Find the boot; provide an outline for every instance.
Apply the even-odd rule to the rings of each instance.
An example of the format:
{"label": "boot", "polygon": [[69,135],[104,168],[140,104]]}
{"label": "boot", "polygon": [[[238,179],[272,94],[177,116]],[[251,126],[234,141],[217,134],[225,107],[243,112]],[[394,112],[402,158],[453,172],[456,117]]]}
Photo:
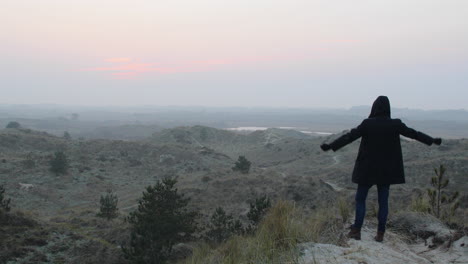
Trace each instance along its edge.
{"label": "boot", "polygon": [[361,240],[361,229],[359,228],[357,228],[353,226],[351,226],[350,229],[351,229],[349,233],[348,232],[348,237],[351,238],[355,239],[356,240]]}
{"label": "boot", "polygon": [[380,231],[378,231],[377,234],[374,239],[375,239],[375,241],[379,242],[383,242],[384,236],[384,232]]}

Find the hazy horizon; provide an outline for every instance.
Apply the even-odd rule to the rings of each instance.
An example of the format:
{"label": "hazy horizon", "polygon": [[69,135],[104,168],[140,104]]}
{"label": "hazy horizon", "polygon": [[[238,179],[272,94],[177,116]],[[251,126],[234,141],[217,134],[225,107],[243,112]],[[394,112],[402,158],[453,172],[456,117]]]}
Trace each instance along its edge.
{"label": "hazy horizon", "polygon": [[370,105],[378,95],[389,95],[392,107],[430,110],[453,109],[467,109],[468,88],[468,1],[458,0],[333,1],[319,0],[315,1],[295,0],[290,1],[260,0],[218,1],[214,0],[157,2],[147,0],[55,1],[6,0],[0,11],[0,42],[2,46],[0,66],[0,104],[52,104],[82,106],[149,106],[312,108],[346,109],[355,106]]}
{"label": "hazy horizon", "polygon": [[[95,109],[113,109],[111,108],[120,109],[156,109],[160,108],[165,109],[222,109],[245,110],[263,110],[261,109],[270,110],[301,110],[308,111],[306,110],[317,111],[348,111],[360,108],[371,108],[372,104],[355,105],[348,107],[323,107],[305,106],[301,107],[289,106],[244,106],[234,105],[218,106],[196,105],[154,105],[148,104],[136,105],[100,104],[71,104],[49,103],[33,103],[29,104],[25,103],[0,103],[0,106],[9,107],[19,106],[40,107],[49,107]],[[431,108],[427,109],[421,108],[416,108],[404,106],[395,106],[391,105],[392,109],[416,111],[425,111],[429,112],[434,111],[463,111],[468,112],[468,108]]]}

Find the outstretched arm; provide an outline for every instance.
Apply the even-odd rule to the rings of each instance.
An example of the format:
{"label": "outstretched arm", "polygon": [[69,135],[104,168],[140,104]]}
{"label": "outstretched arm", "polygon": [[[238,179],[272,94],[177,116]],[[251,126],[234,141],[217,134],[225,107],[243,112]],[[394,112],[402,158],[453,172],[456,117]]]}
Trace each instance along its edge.
{"label": "outstretched arm", "polygon": [[329,144],[323,144],[320,146],[323,151],[327,151],[331,148],[334,152],[335,151],[350,143],[354,141],[362,136],[361,131],[361,125],[357,127],[352,129],[351,130],[351,131],[343,135]]}
{"label": "outstretched arm", "polygon": [[430,136],[421,132],[415,130],[406,126],[403,122],[401,122],[400,129],[400,134],[406,137],[417,140],[418,141],[424,143],[428,145],[432,145],[433,143],[437,145],[440,145],[442,140],[440,139],[442,138],[433,138]]}

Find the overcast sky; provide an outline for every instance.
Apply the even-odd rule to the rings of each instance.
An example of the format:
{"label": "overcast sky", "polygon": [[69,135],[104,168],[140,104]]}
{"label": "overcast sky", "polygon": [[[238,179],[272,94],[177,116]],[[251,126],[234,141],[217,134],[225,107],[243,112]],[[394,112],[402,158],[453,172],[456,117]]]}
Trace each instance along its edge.
{"label": "overcast sky", "polygon": [[377,95],[388,95],[393,106],[426,109],[468,109],[468,0],[316,0],[186,0],[2,0],[0,11],[0,104],[52,103],[80,105],[185,105],[218,106],[329,107],[348,107],[356,105],[370,105]]}

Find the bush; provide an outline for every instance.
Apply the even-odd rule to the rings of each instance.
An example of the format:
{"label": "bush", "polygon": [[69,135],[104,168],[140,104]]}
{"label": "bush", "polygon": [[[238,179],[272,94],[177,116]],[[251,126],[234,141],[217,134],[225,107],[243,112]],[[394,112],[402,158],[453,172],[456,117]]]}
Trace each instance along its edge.
{"label": "bush", "polygon": [[239,220],[235,220],[231,214],[226,214],[225,210],[221,207],[217,207],[212,215],[208,227],[209,230],[206,234],[207,241],[208,240],[216,243],[220,243],[226,240],[235,234],[239,235],[243,233],[244,229],[243,230],[242,224]]}
{"label": "bush", "polygon": [[11,199],[6,199],[5,194],[5,189],[4,185],[0,185],[0,211],[2,211],[9,212],[11,208],[10,208],[9,204],[10,204]]}
{"label": "bush", "polygon": [[251,166],[251,162],[244,157],[246,156],[239,156],[238,160],[235,164],[235,166],[231,169],[234,171],[239,171],[244,174],[247,174],[249,171]]}
{"label": "bush", "polygon": [[[429,198],[429,203],[431,207],[431,213],[438,218],[449,218],[454,216],[455,212],[459,205],[457,199],[460,193],[456,192],[451,195],[448,195],[441,190],[445,188],[449,185],[449,179],[444,178],[446,169],[443,165],[440,165],[439,169],[435,168],[434,169],[436,175],[431,178],[432,189],[427,189],[427,193]],[[444,215],[440,214],[443,212],[440,210],[444,210]]]}
{"label": "bush", "polygon": [[248,213],[247,214],[248,219],[251,221],[253,226],[250,226],[250,231],[253,231],[258,225],[271,206],[271,203],[269,198],[265,195],[259,198],[256,198],[254,202],[250,203],[250,209]]}
{"label": "bush", "polygon": [[54,157],[50,160],[50,170],[57,175],[62,174],[66,174],[68,170],[68,161],[66,156],[64,152],[60,151],[54,153]]}
{"label": "bush", "polygon": [[12,128],[16,129],[21,128],[21,127],[20,123],[15,121],[12,121],[8,123],[6,127],[7,128]]}
{"label": "bush", "polygon": [[182,196],[175,187],[177,180],[168,178],[158,182],[153,186],[148,186],[144,192],[142,197],[138,201],[138,209],[130,214],[127,219],[131,226],[131,235],[128,247],[122,246],[125,257],[133,263],[165,263],[170,255],[173,247],[175,244],[189,238],[196,229],[195,221],[197,213],[187,210],[189,199]]}
{"label": "bush", "polygon": [[113,193],[111,189],[108,189],[106,195],[101,195],[100,200],[100,212],[96,215],[99,217],[105,218],[108,220],[115,218],[118,216],[118,210],[117,203],[118,205],[118,200],[117,196]]}
{"label": "bush", "polygon": [[64,131],[63,138],[67,140],[71,140],[71,136],[68,131]]}

